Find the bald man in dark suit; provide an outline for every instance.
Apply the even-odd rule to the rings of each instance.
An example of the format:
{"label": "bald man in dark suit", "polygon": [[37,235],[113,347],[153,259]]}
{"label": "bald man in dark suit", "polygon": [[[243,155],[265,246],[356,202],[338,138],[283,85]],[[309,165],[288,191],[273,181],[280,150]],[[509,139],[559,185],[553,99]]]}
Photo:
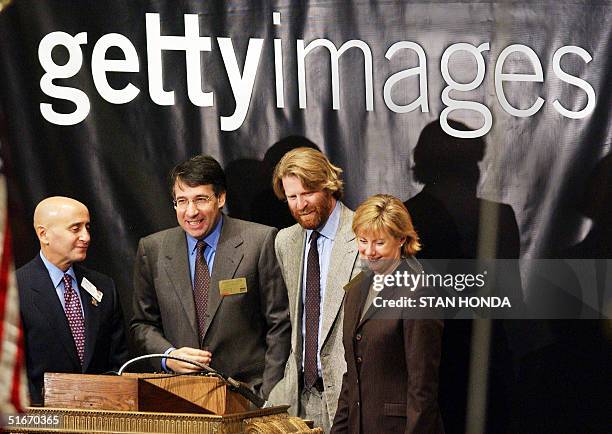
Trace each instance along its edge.
{"label": "bald man in dark suit", "polygon": [[17,270],[21,316],[24,329],[27,371],[32,405],[41,404],[44,372],[55,372],[100,374],[112,370],[117,370],[127,358],[127,351],[121,310],[113,279],[77,264],[86,258],[90,240],[89,226],[90,222],[88,209],[81,202],[65,197],[51,197],[39,202],[34,214],[34,226],[41,245],[40,253],[30,262]]}

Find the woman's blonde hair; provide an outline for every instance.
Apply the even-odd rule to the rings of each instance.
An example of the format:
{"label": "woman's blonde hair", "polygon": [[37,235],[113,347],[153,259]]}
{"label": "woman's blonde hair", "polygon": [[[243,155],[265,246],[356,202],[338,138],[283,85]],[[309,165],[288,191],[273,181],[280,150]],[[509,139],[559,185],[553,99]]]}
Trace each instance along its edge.
{"label": "woman's blonde hair", "polygon": [[400,200],[393,196],[385,194],[378,194],[370,197],[360,204],[353,217],[352,227],[354,234],[365,233],[387,233],[392,236],[398,238],[406,238],[406,242],[402,245],[402,256],[414,256],[421,248],[419,241],[419,237],[413,226],[411,217],[406,207]]}
{"label": "woman's blonde hair", "polygon": [[294,176],[298,178],[306,189],[313,191],[320,191],[327,190],[337,199],[341,199],[343,191],[343,183],[340,177],[342,170],[338,167],[333,165],[324,154],[317,150],[305,147],[301,147],[292,150],[285,154],[276,166],[273,175],[273,188],[276,195],[280,200],[286,198],[282,182],[282,178],[288,176]]}

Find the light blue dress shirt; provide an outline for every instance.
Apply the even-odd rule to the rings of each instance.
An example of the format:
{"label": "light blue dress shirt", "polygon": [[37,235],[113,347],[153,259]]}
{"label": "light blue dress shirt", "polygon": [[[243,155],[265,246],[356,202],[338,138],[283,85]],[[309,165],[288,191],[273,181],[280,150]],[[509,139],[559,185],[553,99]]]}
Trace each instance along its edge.
{"label": "light blue dress shirt", "polygon": [[[223,223],[223,214],[220,218],[215,227],[203,240],[206,244],[204,251],[204,257],[207,263],[210,275],[212,275],[215,257],[218,243]],[[187,251],[189,262],[191,282],[193,287],[194,283],[195,267],[198,239],[197,239],[186,233],[187,247]],[[163,370],[167,372],[169,371],[166,364],[167,359],[163,358],[161,363]],[[171,347],[163,353],[166,355],[175,350],[175,347]]]}
{"label": "light blue dress shirt", "polygon": [[[318,342],[317,363],[319,376],[322,376],[322,370],[320,358],[322,320],[325,307],[324,303],[327,277],[329,270],[329,263],[334,242],[339,225],[340,215],[340,207],[337,200],[336,204],[325,224],[317,230],[320,234],[317,240],[317,248],[319,255],[320,279],[320,307],[318,337]],[[307,262],[308,252],[310,248],[310,238],[313,230],[306,230],[305,248],[303,254],[302,297],[302,304],[304,307],[306,294],[305,294],[307,270]],[[305,312],[302,315],[302,369],[305,353]]]}
{"label": "light blue dress shirt", "polygon": [[72,287],[75,291],[80,302],[82,315],[84,319],[84,312],[77,279],[74,270],[72,266],[65,272],[60,269],[49,261],[40,250],[40,256],[48,272],[57,294],[63,309],[65,310],[65,286],[63,280],[64,274],[70,275],[72,279],[71,284]]}

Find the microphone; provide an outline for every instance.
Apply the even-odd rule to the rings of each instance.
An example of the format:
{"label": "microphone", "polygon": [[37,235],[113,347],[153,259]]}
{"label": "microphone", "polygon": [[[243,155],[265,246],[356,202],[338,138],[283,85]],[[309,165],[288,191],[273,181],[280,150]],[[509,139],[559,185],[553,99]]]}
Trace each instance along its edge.
{"label": "microphone", "polygon": [[252,403],[258,408],[265,408],[270,406],[267,401],[257,395],[245,384],[234,379],[228,375],[216,370],[205,364],[182,357],[173,356],[164,354],[148,354],[130,359],[121,366],[117,373],[118,376],[121,376],[126,368],[133,363],[141,360],[150,359],[160,359],[162,358],[171,359],[188,363],[198,367],[210,374],[214,375],[220,378],[228,385],[230,389],[238,393]]}

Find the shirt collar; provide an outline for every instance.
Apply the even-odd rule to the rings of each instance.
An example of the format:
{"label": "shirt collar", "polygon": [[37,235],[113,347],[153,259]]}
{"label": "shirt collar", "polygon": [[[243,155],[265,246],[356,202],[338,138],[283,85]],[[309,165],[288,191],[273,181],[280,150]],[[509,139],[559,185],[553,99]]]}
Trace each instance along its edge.
{"label": "shirt collar", "polygon": [[[220,218],[215,227],[203,240],[215,252],[219,239],[223,223],[223,214],[221,214]],[[187,240],[188,246],[188,251],[193,254],[195,252],[198,240],[198,239],[186,233]]]}
{"label": "shirt collar", "polygon": [[[332,241],[334,241],[339,226],[340,214],[340,209],[339,202],[337,199],[335,206],[327,220],[323,226],[317,230],[322,236]],[[313,230],[308,229],[307,232],[307,240],[310,240],[310,237]]]}
{"label": "shirt collar", "polygon": [[40,256],[48,272],[54,286],[57,287],[64,282],[63,281],[64,274],[67,274],[71,276],[73,282],[78,283],[72,264],[66,272],[63,271],[49,261],[45,256],[41,249]]}

